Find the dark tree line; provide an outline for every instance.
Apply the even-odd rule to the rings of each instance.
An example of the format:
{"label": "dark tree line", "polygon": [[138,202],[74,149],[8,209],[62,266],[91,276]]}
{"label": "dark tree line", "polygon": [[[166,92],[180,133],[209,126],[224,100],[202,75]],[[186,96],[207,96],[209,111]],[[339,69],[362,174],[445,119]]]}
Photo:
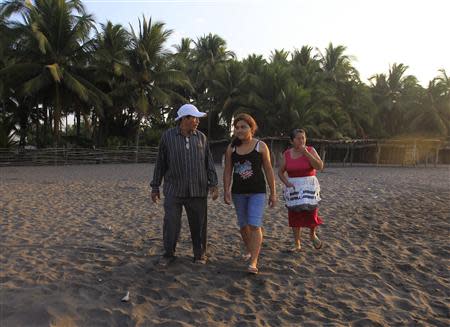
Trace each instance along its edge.
{"label": "dark tree line", "polygon": [[[281,136],[294,127],[303,127],[311,137],[332,139],[349,138],[387,138],[401,136],[429,136],[447,138],[450,132],[450,81],[444,69],[424,89],[415,77],[407,74],[408,67],[402,63],[392,65],[387,74],[376,74],[370,80],[370,85],[363,83],[344,46],[330,44],[323,52],[306,45],[292,51],[274,50],[269,60],[254,54],[240,61],[227,47],[225,40],[218,35],[208,34],[193,40],[185,38],[173,49],[167,48],[167,40],[172,32],[163,23],[142,17],[136,30],[108,21],[96,30],[94,20],[79,0],[36,0],[32,2],[10,0],[0,4],[0,147],[32,145],[43,147],[70,143],[82,146],[102,146],[144,144],[157,144],[161,131],[173,124],[177,109],[182,103],[192,102],[209,115],[199,126],[214,140],[229,137],[233,116],[239,112],[248,112],[256,118],[260,127],[260,136]],[[74,126],[66,124],[67,116],[76,118]]]}

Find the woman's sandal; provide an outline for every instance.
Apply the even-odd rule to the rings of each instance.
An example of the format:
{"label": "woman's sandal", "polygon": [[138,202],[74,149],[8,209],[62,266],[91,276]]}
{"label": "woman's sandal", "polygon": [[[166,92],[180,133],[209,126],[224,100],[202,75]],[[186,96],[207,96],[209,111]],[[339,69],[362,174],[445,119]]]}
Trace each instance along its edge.
{"label": "woman's sandal", "polygon": [[322,243],[322,242],[316,235],[313,240],[312,240],[314,248],[317,250],[321,249],[323,244]]}
{"label": "woman's sandal", "polygon": [[302,249],[301,245],[300,247],[293,247],[288,251],[291,253],[296,253],[301,251]]}
{"label": "woman's sandal", "polygon": [[247,267],[247,271],[250,273],[255,275],[258,274],[258,268],[256,267],[254,267],[250,265]]}

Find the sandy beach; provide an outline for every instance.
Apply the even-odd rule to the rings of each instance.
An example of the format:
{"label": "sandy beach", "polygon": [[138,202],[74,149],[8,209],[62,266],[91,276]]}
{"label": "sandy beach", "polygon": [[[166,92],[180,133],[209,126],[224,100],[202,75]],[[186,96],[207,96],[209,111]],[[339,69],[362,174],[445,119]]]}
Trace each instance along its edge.
{"label": "sandy beach", "polygon": [[[223,203],[222,196],[215,202],[209,201],[209,261],[207,265],[192,264],[191,240],[185,214],[175,262],[164,270],[155,265],[162,251],[162,204],[151,204],[148,185],[154,166],[144,164],[50,167],[0,167],[0,326],[303,326],[450,326],[450,242],[450,167],[424,168],[379,167],[327,168],[318,175],[322,188],[320,215],[325,223],[318,232],[325,245],[318,251],[313,248],[306,229],[302,234],[303,248],[300,253],[290,253],[292,238],[287,223],[287,213],[281,199],[276,208],[265,210],[265,235],[260,261],[260,275],[248,275],[240,258],[240,243],[234,208]],[[120,301],[129,290],[130,302]],[[223,171],[217,166],[220,180]],[[277,177],[278,191],[282,187]]]}

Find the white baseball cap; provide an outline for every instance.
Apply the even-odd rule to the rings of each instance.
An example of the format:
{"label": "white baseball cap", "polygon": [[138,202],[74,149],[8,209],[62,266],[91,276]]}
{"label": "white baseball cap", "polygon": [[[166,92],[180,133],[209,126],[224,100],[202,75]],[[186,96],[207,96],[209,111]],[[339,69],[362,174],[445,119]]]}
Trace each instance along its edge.
{"label": "white baseball cap", "polygon": [[203,112],[200,112],[194,105],[190,104],[185,104],[181,106],[177,112],[178,117],[174,120],[178,120],[185,116],[192,116],[200,118],[201,117],[205,117],[207,114]]}

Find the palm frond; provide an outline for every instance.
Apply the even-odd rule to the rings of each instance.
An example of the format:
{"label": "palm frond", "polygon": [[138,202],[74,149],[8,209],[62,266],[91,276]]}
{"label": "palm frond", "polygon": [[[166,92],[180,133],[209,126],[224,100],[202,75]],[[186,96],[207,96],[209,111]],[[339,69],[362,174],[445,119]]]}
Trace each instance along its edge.
{"label": "palm frond", "polygon": [[57,63],[53,63],[55,64],[47,65],[45,66],[48,70],[53,78],[54,81],[58,83],[61,82],[62,76],[63,74],[60,67]]}
{"label": "palm frond", "polygon": [[49,75],[44,72],[42,72],[42,73],[29,80],[23,84],[22,89],[20,93],[22,93],[26,95],[34,95],[36,94],[43,89],[51,85],[52,81],[49,77]]}

